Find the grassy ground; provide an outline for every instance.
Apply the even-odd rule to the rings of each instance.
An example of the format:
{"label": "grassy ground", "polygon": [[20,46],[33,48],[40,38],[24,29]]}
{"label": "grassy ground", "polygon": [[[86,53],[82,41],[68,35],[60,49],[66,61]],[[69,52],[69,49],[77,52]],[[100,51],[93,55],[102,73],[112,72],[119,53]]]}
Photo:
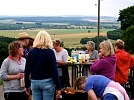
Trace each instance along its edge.
{"label": "grassy ground", "polygon": [[[97,33],[97,29],[49,29],[51,30],[46,30],[50,35],[54,35],[55,33],[55,35],[64,34],[77,34],[88,33],[88,30],[90,30],[90,33],[88,34],[93,33]],[[0,35],[12,37],[18,37],[18,34],[25,31],[26,32],[30,35],[28,36],[36,36],[36,35],[40,30],[44,30],[42,29],[37,29],[35,30],[0,30]],[[103,29],[99,31],[103,33],[106,32],[114,29]]]}
{"label": "grassy ground", "polygon": [[[80,43],[81,38],[87,37],[91,37],[89,38],[97,36],[97,29],[90,29],[90,33],[86,33],[88,32],[88,29],[52,29],[50,30],[45,30],[51,35],[52,39],[56,38],[60,38],[64,43],[64,46],[67,47],[71,48],[86,46],[81,44]],[[0,30],[0,36],[4,36],[13,37],[17,38],[19,33],[24,32],[24,31],[28,33],[30,35],[28,36],[35,37],[37,33],[41,30],[43,29],[38,29],[36,30]],[[104,30],[99,30],[101,31],[100,34],[101,35],[106,36],[106,31],[107,33],[108,29],[102,29]]]}
{"label": "grassy ground", "polygon": [[[67,47],[71,48],[74,47],[79,47],[86,46],[81,44],[80,43],[81,38],[87,37],[91,37],[89,38],[97,36],[97,33],[80,33],[78,34],[65,34],[55,35],[51,35],[52,38],[59,38],[64,42],[64,46]],[[100,33],[100,35],[106,36],[106,33]]]}

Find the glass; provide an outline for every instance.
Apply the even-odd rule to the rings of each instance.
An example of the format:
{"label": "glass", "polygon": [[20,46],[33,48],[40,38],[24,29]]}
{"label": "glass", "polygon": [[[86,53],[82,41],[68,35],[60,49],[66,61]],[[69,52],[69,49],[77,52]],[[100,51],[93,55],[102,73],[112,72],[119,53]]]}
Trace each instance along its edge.
{"label": "glass", "polygon": [[90,58],[89,54],[85,54],[85,58],[88,63]]}

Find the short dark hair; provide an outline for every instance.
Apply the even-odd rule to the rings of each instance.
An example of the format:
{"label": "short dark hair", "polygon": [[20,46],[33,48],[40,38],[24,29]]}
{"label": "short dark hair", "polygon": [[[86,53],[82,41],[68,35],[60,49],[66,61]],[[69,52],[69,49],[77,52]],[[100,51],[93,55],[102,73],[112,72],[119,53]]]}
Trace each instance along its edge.
{"label": "short dark hair", "polygon": [[17,48],[18,50],[21,46],[22,48],[22,43],[19,41],[18,40],[11,42],[8,46],[8,51],[9,55],[13,56],[14,58],[16,55]]}

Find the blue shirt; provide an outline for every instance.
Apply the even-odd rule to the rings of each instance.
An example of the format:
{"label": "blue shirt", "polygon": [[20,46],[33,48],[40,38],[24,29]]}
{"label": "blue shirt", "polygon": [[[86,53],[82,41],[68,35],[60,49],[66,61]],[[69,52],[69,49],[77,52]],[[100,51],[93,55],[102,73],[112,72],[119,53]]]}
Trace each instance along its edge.
{"label": "blue shirt", "polygon": [[97,97],[100,98],[103,94],[104,91],[107,86],[111,81],[111,80],[104,76],[100,75],[91,75],[93,76],[89,76],[86,82],[85,87],[86,92],[87,92],[92,89],[93,89]]}
{"label": "blue shirt", "polygon": [[29,76],[31,73],[31,79],[35,80],[39,80],[51,78],[53,79],[56,86],[56,89],[59,90],[60,90],[60,83],[58,73],[56,60],[54,52],[52,49],[44,49],[34,48],[30,50],[29,53],[27,57],[25,69],[25,86],[26,88],[30,87],[30,81]]}

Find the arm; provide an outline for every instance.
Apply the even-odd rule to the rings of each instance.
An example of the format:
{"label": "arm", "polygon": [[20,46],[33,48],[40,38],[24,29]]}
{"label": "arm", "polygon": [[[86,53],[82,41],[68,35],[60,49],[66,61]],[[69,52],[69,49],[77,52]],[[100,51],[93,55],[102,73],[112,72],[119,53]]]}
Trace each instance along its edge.
{"label": "arm", "polygon": [[91,65],[90,70],[91,72],[96,73],[97,73],[102,70],[104,64],[105,64],[102,59],[100,60],[98,60]]}
{"label": "arm", "polygon": [[68,61],[68,53],[65,49],[63,56],[62,57],[63,60],[62,61],[58,60],[57,61],[58,65],[65,66],[67,61]]}
{"label": "arm", "polygon": [[30,52],[27,57],[25,68],[24,74],[25,72],[24,76],[25,84],[25,90],[28,96],[29,94],[30,96],[30,82],[31,84],[30,77],[30,63],[29,65],[30,61]]}
{"label": "arm", "polygon": [[96,95],[93,90],[94,89],[92,89],[88,91],[88,95],[90,99],[91,100],[98,100],[97,96]]}
{"label": "arm", "polygon": [[20,79],[24,77],[24,73],[20,73],[16,75],[7,75],[7,80],[9,80]]}
{"label": "arm", "polygon": [[31,58],[30,57],[30,53],[29,53],[26,60],[25,71],[24,70],[25,75],[24,73],[25,84],[25,88],[29,88],[30,87],[30,83],[31,83],[29,78],[30,74],[30,66],[31,68],[30,64]]}
{"label": "arm", "polygon": [[10,65],[10,61],[8,61],[8,58],[4,60],[1,66],[0,75],[1,79],[5,81],[10,80],[18,79],[23,78],[23,73],[19,73],[15,75],[10,75],[8,71]]}
{"label": "arm", "polygon": [[67,64],[63,61],[59,60],[57,60],[57,64],[63,66],[65,66]]}
{"label": "arm", "polygon": [[58,72],[56,60],[54,52],[52,50],[50,57],[50,61],[49,59],[50,63],[49,61],[50,65],[50,67],[52,75],[52,77],[56,86],[56,90],[60,90],[61,89],[59,77]]}

